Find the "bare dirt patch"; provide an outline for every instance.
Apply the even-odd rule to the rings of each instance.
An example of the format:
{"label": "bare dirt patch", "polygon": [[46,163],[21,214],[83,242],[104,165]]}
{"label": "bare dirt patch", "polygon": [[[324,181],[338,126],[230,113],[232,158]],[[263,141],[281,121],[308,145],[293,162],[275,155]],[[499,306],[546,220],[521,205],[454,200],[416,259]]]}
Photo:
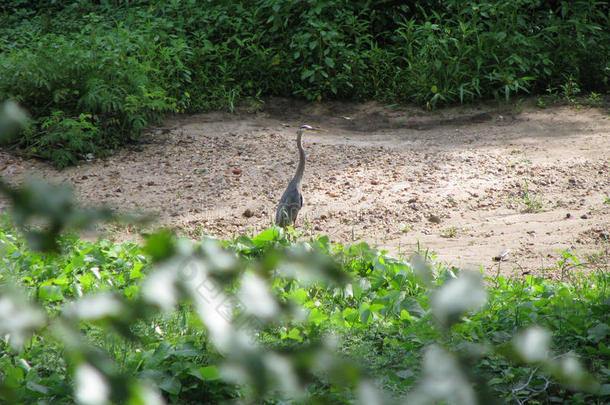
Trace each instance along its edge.
{"label": "bare dirt patch", "polygon": [[[18,182],[33,174],[47,179],[73,184],[82,202],[103,203],[122,209],[157,213],[162,224],[185,230],[191,235],[208,234],[226,238],[234,234],[255,233],[270,225],[277,202],[294,171],[297,158],[294,132],[302,122],[323,127],[330,132],[303,137],[308,156],[304,185],[305,204],[296,225],[307,234],[327,233],[336,242],[366,241],[395,255],[407,255],[419,245],[436,253],[438,260],[457,267],[483,267],[488,274],[496,272],[499,264],[492,259],[505,249],[511,249],[508,260],[500,263],[500,271],[505,275],[537,274],[555,266],[561,255],[557,250],[570,250],[582,255],[607,251],[610,241],[610,117],[606,110],[564,106],[541,110],[527,106],[521,113],[501,112],[493,105],[458,107],[430,113],[414,108],[392,108],[373,103],[360,104],[344,103],[311,104],[281,99],[268,102],[261,111],[236,113],[211,113],[168,119],[164,127],[147,133],[138,147],[122,149],[109,158],[96,160],[58,172],[44,162],[22,159],[0,151],[0,175]],[[117,238],[135,237],[120,229]],[[558,271],[552,269],[546,276],[555,277]]]}

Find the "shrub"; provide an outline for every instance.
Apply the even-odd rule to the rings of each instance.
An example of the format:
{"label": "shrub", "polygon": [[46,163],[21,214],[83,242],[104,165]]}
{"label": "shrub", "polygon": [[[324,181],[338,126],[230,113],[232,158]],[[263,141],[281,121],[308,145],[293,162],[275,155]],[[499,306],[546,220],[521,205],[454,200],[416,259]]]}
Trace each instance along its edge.
{"label": "shrub", "polygon": [[60,168],[84,158],[87,154],[100,155],[109,149],[134,140],[142,129],[161,118],[162,113],[176,108],[176,101],[169,97],[166,90],[152,80],[158,69],[154,68],[154,64],[139,55],[148,41],[124,29],[116,29],[112,35],[102,35],[89,24],[80,34],[71,39],[63,35],[47,34],[28,47],[13,50],[3,55],[0,64],[0,99],[13,99],[28,107],[35,120],[32,125],[20,139],[19,143],[29,155],[51,159]]}
{"label": "shrub", "polygon": [[256,0],[248,3],[216,1],[121,1],[56,3],[50,8],[42,8],[32,2],[15,0],[0,8],[0,99],[15,98],[31,110],[38,126],[19,142],[30,154],[47,157],[64,142],[46,142],[49,152],[33,151],[33,142],[41,124],[55,111],[62,111],[65,118],[77,119],[81,113],[91,115],[90,123],[100,129],[84,152],[67,151],[59,166],[83,157],[82,153],[99,153],[137,138],[139,131],[162,117],[164,111],[199,111],[209,109],[234,109],[238,100],[268,96],[294,96],[316,101],[331,98],[382,100],[388,102],[415,103],[432,108],[444,104],[494,97],[508,100],[517,93],[545,91],[565,84],[567,76],[582,91],[606,92],[610,87],[610,6],[603,2],[507,1],[492,0],[484,2],[468,0],[398,2],[394,1]]}

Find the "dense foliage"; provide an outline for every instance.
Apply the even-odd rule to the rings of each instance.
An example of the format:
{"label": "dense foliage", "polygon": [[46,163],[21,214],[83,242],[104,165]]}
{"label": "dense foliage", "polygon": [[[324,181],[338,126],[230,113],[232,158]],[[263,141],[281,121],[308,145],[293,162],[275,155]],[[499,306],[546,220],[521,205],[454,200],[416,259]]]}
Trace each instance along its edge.
{"label": "dense foliage", "polygon": [[[170,403],[212,403],[242,397],[264,398],[272,404],[280,398],[309,398],[306,403],[343,403],[363,394],[354,388],[368,381],[391,402],[409,393],[410,400],[457,400],[469,397],[471,380],[480,403],[524,401],[601,404],[610,400],[608,326],[610,280],[607,269],[570,283],[548,281],[527,276],[524,280],[488,279],[485,293],[469,281],[459,286],[451,271],[393,259],[363,243],[351,246],[331,245],[325,236],[299,244],[274,229],[222,243],[231,255],[224,257],[213,241],[203,241],[199,247],[174,239],[164,232],[151,236],[144,248],[132,243],[117,245],[107,241],[87,242],[71,237],[60,240],[62,254],[33,253],[3,218],[0,234],[2,299],[0,325],[5,334],[7,325],[7,287],[12,281],[24,287],[24,295],[44,308],[43,316],[21,300],[23,323],[35,329],[36,316],[49,317],[50,325],[30,337],[14,333],[0,344],[0,397],[14,404],[46,400],[54,403],[87,402],[81,374],[91,365],[106,377],[114,390],[111,397],[118,403],[147,403],[146,394],[125,383],[153,384]],[[225,294],[240,296],[236,312],[255,314],[260,357],[243,353],[235,341],[228,352],[195,297],[160,313],[145,308],[141,296],[159,305],[171,298],[168,258],[193,254],[200,248],[209,266],[225,266],[216,279]],[[265,289],[271,293],[289,316],[269,319],[265,314]],[[242,287],[254,279],[263,280],[255,300],[250,300]],[[289,358],[304,386],[281,380],[290,375]],[[447,378],[447,390],[425,388],[436,378]],[[476,308],[476,300],[486,301],[486,306],[462,317],[460,306]],[[72,323],[85,337],[84,342],[69,334],[65,322]],[[579,369],[584,366],[603,385],[595,387]],[[236,333],[246,328],[238,314],[233,320]],[[330,363],[325,345],[341,354]],[[548,330],[528,329],[533,324]],[[599,394],[580,390],[589,387]],[[231,265],[241,270],[232,274]]]}
{"label": "dense foliage", "polygon": [[313,100],[332,98],[375,99],[390,102],[413,102],[432,107],[440,104],[491,97],[508,98],[519,92],[546,92],[571,82],[582,90],[605,92],[610,87],[610,5],[601,1],[412,1],[255,0],[250,2],[143,0],[33,2],[25,0],[8,0],[0,4],[0,99],[13,98],[28,107],[36,122],[15,141],[31,155],[48,158],[61,167],[136,139],[141,129],[161,118],[165,112],[224,108],[233,109],[238,101],[276,95],[304,97]]}

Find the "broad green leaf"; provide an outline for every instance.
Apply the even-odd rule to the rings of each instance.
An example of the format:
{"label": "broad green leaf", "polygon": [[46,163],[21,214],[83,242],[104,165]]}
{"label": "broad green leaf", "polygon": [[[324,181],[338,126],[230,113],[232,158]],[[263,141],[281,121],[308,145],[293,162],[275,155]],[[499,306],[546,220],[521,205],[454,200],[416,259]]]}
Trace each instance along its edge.
{"label": "broad green leaf", "polygon": [[588,330],[588,339],[596,343],[606,339],[606,338],[610,333],[610,327],[605,323],[599,323],[593,327]]}
{"label": "broad green leaf", "polygon": [[425,314],[425,312],[418,301],[415,299],[411,298],[407,298],[401,302],[400,308],[409,312],[409,314],[410,314],[419,318],[423,317]]}
{"label": "broad green leaf", "polygon": [[61,287],[53,285],[44,285],[39,288],[38,293],[38,298],[42,301],[59,301],[63,299],[63,296]]}
{"label": "broad green leaf", "polygon": [[355,323],[359,321],[359,315],[357,310],[352,308],[345,308],[343,311],[343,316],[345,320],[351,323]]}
{"label": "broad green leaf", "polygon": [[220,373],[215,365],[205,366],[207,367],[194,368],[188,373],[194,376],[201,380],[206,381],[212,381],[219,380],[221,377]]}
{"label": "broad green leaf", "polygon": [[143,263],[137,262],[133,264],[133,268],[131,269],[129,277],[133,280],[141,278],[145,275],[142,273]]}
{"label": "broad green leaf", "polygon": [[414,320],[410,313],[408,311],[404,310],[403,309],[400,313],[400,319],[412,322]]}
{"label": "broad green leaf", "polygon": [[344,318],[341,311],[336,311],[330,316],[330,320],[332,324],[338,327],[342,328],[346,327]]}
{"label": "broad green leaf", "polygon": [[388,308],[386,304],[378,303],[372,303],[369,307],[370,311],[374,313],[381,312],[384,308]]}
{"label": "broad green leaf", "polygon": [[328,317],[328,315],[318,308],[313,308],[309,313],[308,319],[309,321],[317,324],[322,323],[327,321]]}
{"label": "broad green leaf", "polygon": [[192,343],[184,343],[175,349],[172,354],[179,357],[195,357],[199,355],[200,355],[200,349],[196,348]]}
{"label": "broad green leaf", "polygon": [[306,302],[308,298],[307,291],[303,289],[295,289],[288,294],[289,297],[294,300],[297,304],[302,305]]}
{"label": "broad green leaf", "polygon": [[179,379],[174,376],[168,376],[163,379],[159,385],[160,389],[173,395],[177,395],[181,392],[182,385]]}
{"label": "broad green leaf", "polygon": [[316,71],[310,70],[306,70],[302,72],[301,76],[301,80],[304,80],[313,76],[315,72]]}
{"label": "broad green leaf", "polygon": [[145,251],[152,257],[154,261],[159,261],[167,258],[175,251],[175,241],[172,232],[168,230],[162,230],[150,235],[146,238]]}
{"label": "broad green leaf", "polygon": [[210,365],[212,366],[208,366],[200,368],[201,375],[205,378],[209,380],[219,379],[220,378],[220,374],[218,370],[215,365]]}
{"label": "broad green leaf", "polygon": [[303,339],[300,332],[297,328],[294,328],[290,330],[290,331],[286,336],[286,337],[296,341],[301,342],[303,341]]}
{"label": "broad green leaf", "polygon": [[22,384],[24,376],[24,372],[21,368],[17,367],[12,367],[12,366],[7,369],[3,370],[4,376],[4,383],[11,387],[15,388]]}
{"label": "broad green leaf", "polygon": [[256,236],[252,238],[252,242],[258,247],[263,247],[268,243],[275,240],[279,237],[279,231],[274,228],[268,228]]}
{"label": "broad green leaf", "polygon": [[360,319],[362,324],[365,325],[367,324],[371,316],[371,312],[369,308],[366,308],[360,312]]}

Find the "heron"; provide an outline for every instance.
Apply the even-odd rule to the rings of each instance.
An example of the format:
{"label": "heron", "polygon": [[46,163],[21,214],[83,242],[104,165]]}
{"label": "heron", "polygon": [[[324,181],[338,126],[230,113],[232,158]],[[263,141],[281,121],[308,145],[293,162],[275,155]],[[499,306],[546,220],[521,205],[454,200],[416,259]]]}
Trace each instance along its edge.
{"label": "heron", "polygon": [[288,185],[281,198],[277,209],[275,222],[277,226],[284,227],[295,224],[298,213],[303,205],[303,198],[301,189],[302,179],[304,173],[306,158],[305,152],[302,145],[302,134],[309,132],[327,132],[327,130],[306,125],[302,125],[297,131],[297,136],[296,141],[299,154],[299,162],[294,176]]}

